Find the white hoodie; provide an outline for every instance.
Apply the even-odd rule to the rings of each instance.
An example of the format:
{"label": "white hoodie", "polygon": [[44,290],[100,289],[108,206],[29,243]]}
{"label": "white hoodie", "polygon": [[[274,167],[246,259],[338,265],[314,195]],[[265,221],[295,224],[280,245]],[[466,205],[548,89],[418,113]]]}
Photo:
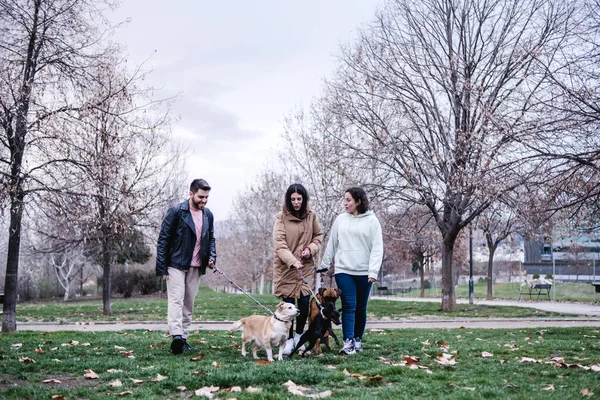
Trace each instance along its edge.
{"label": "white hoodie", "polygon": [[381,226],[377,218],[371,210],[366,213],[355,215],[346,212],[338,216],[333,224],[324,256],[320,268],[329,268],[332,263],[332,259],[335,258],[335,273],[345,273],[351,275],[366,275],[370,278],[376,279],[382,263],[383,255],[383,243]]}

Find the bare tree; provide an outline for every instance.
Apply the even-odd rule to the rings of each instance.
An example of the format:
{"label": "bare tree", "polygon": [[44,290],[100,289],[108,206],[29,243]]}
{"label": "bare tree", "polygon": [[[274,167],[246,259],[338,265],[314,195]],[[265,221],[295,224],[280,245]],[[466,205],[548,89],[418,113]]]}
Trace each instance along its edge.
{"label": "bare tree", "polygon": [[72,249],[59,253],[53,253],[48,256],[49,260],[56,274],[58,280],[64,291],[64,296],[63,300],[66,301],[69,299],[71,292],[71,285],[77,276],[77,275],[81,273],[85,267],[87,261],[84,255],[82,248],[72,248]]}
{"label": "bare tree", "polygon": [[480,214],[476,222],[476,227],[482,231],[485,238],[488,250],[487,287],[487,292],[486,299],[489,300],[493,299],[494,263],[494,257],[497,249],[501,242],[516,232],[520,228],[519,221],[516,217],[514,209],[506,206],[505,204],[497,202],[493,204]]}
{"label": "bare tree", "polygon": [[[60,133],[46,130],[46,122],[65,111],[85,108],[99,99],[87,99],[82,103],[72,96],[80,90],[89,77],[87,73],[89,67],[101,63],[106,54],[113,52],[114,48],[106,45],[104,34],[108,29],[101,10],[111,5],[106,1],[80,0],[0,0],[0,25],[2,29],[0,40],[0,140],[2,147],[0,158],[3,192],[8,194],[10,218],[8,252],[7,256],[2,331],[7,332],[16,330],[16,316],[17,282],[22,219],[25,199],[32,190],[41,190],[32,183],[41,176],[39,161],[30,154],[31,150],[57,137]],[[58,155],[52,162],[59,162],[62,156]]]}
{"label": "bare tree", "polygon": [[375,24],[362,32],[360,40],[353,48],[344,50],[339,71],[329,83],[325,100],[328,112],[336,116],[339,129],[329,132],[354,151],[357,159],[371,160],[363,168],[371,168],[387,197],[423,205],[429,210],[442,235],[442,311],[456,308],[453,273],[454,247],[460,232],[502,194],[527,182],[537,168],[531,161],[532,151],[521,143],[528,140],[533,122],[540,116],[532,113],[536,99],[531,94],[548,81],[548,73],[535,67],[541,58],[551,59],[567,45],[575,9],[573,3],[553,0],[439,1],[427,0],[419,2],[396,0],[388,3],[379,14]]}

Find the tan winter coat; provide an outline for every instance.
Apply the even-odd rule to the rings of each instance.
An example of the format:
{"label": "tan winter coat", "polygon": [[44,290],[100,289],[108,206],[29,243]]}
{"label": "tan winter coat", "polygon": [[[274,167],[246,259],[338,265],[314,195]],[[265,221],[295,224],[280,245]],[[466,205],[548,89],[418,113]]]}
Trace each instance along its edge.
{"label": "tan winter coat", "polygon": [[311,252],[311,257],[304,260],[302,272],[312,291],[314,284],[314,275],[315,267],[313,259],[319,253],[323,237],[323,233],[315,213],[309,208],[305,217],[301,219],[294,216],[284,207],[283,211],[277,213],[273,231],[273,236],[275,252],[274,261],[274,274],[275,296],[279,298],[299,298],[301,293],[305,295],[311,294],[292,265],[299,259],[303,249],[308,246]]}

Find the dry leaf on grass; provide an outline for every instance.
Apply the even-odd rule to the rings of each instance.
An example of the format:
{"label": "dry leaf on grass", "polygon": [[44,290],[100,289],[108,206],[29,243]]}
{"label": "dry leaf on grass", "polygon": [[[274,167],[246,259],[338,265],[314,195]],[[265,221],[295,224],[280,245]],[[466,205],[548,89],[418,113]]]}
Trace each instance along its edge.
{"label": "dry leaf on grass", "polygon": [[403,356],[403,357],[407,364],[418,364],[420,360],[420,358],[411,356]]}
{"label": "dry leaf on grass", "polygon": [[233,341],[231,342],[231,346],[237,349],[241,348],[241,347],[237,342]]}
{"label": "dry leaf on grass", "polygon": [[98,379],[99,377],[100,376],[93,371],[89,369],[86,369],[85,371],[84,378],[87,379]]}
{"label": "dry leaf on grass", "polygon": [[120,397],[125,396],[131,395],[134,393],[131,391],[123,391],[125,392],[121,392],[116,395],[118,396],[122,396]]}
{"label": "dry leaf on grass", "polygon": [[55,379],[47,379],[42,381],[44,383],[59,383],[57,384],[63,383],[59,380]]}
{"label": "dry leaf on grass", "polygon": [[191,358],[191,361],[199,361],[205,358],[205,355],[202,353],[199,354]]}
{"label": "dry leaf on grass", "polygon": [[[346,369],[344,369],[343,372],[344,375],[354,378],[361,379],[365,379],[366,377],[360,374],[356,373],[351,373]],[[292,381],[287,381],[290,382]]]}
{"label": "dry leaf on grass", "polygon": [[584,396],[590,397],[594,395],[594,393],[592,392],[587,388],[583,389],[580,392],[581,395]]}
{"label": "dry leaf on grass", "polygon": [[246,388],[246,391],[250,393],[255,393],[262,392],[263,389],[259,387],[254,387],[250,386]]}
{"label": "dry leaf on grass", "polygon": [[126,350],[126,348],[124,347],[115,345],[114,348],[118,350]]}
{"label": "dry leaf on grass", "polygon": [[272,362],[267,360],[258,360],[256,363],[259,365],[268,365],[272,364]]}
{"label": "dry leaf on grass", "polygon": [[20,357],[19,360],[21,362],[27,364],[31,363],[35,363],[36,361],[28,357]]}
{"label": "dry leaf on grass", "polygon": [[177,386],[176,388],[181,391],[186,391],[187,389],[187,387],[185,386]]}
{"label": "dry leaf on grass", "polygon": [[130,378],[130,379],[134,384],[138,384],[143,383],[146,381],[138,379]]}
{"label": "dry leaf on grass", "polygon": [[483,353],[482,351],[481,357],[484,358],[488,358],[493,357],[493,354],[485,351]]}
{"label": "dry leaf on grass", "polygon": [[79,343],[78,341],[72,340],[69,343],[69,345],[73,346],[77,346]]}
{"label": "dry leaf on grass", "polygon": [[125,357],[128,358],[132,359],[136,357],[133,354],[133,350],[129,350],[131,351],[121,351],[120,354]]}
{"label": "dry leaf on grass", "polygon": [[114,369],[109,369],[105,372],[110,373],[118,373],[123,372],[122,370]]}
{"label": "dry leaf on grass", "polygon": [[15,343],[17,344],[13,344],[12,343],[11,348],[15,349],[19,349],[22,348],[23,344],[21,343]]}
{"label": "dry leaf on grass", "polygon": [[195,395],[198,396],[202,396],[211,399],[214,397],[214,393],[218,392],[220,388],[215,386],[205,387],[207,386],[204,387],[199,389],[195,391]]}
{"label": "dry leaf on grass", "polygon": [[157,374],[156,378],[152,379],[151,382],[159,382],[164,380],[168,378],[165,376],[163,376],[159,374]]}
{"label": "dry leaf on grass", "polygon": [[41,348],[37,348],[36,350],[35,348],[35,353],[39,354],[43,354],[46,352]]}
{"label": "dry leaf on grass", "polygon": [[332,396],[332,391],[328,390],[323,392],[317,393],[307,393],[310,392],[314,392],[314,389],[302,386],[296,384],[290,380],[282,385],[288,387],[288,392],[294,395],[310,398],[326,398]]}
{"label": "dry leaf on grass", "polygon": [[435,361],[440,365],[447,366],[451,366],[456,365],[456,361],[453,355],[445,353],[439,355],[437,359]]}
{"label": "dry leaf on grass", "polygon": [[555,389],[553,384],[548,384],[547,386],[541,389],[541,390],[550,391],[554,391]]}
{"label": "dry leaf on grass", "polygon": [[109,383],[110,386],[115,387],[121,387],[123,385],[121,381],[118,379],[115,380]]}
{"label": "dry leaf on grass", "polygon": [[520,360],[521,363],[530,362],[536,363],[540,363],[540,361],[532,358],[526,357],[522,357]]}
{"label": "dry leaf on grass", "polygon": [[221,367],[221,364],[215,361],[214,360],[211,365],[218,368]]}
{"label": "dry leaf on grass", "polygon": [[235,393],[242,392],[242,388],[238,386],[235,386],[230,388],[230,392]]}
{"label": "dry leaf on grass", "polygon": [[59,363],[63,361],[58,359],[53,359],[50,361],[59,362]]}
{"label": "dry leaf on grass", "polygon": [[64,395],[54,395],[50,398],[53,400],[63,400],[65,399]]}

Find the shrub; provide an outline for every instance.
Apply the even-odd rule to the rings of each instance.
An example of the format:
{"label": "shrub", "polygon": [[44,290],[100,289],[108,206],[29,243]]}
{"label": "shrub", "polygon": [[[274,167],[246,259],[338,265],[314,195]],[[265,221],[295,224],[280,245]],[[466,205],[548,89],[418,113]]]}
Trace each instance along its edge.
{"label": "shrub", "polygon": [[424,289],[429,289],[431,288],[431,284],[429,280],[425,279],[423,285]]}
{"label": "shrub", "polygon": [[553,275],[549,273],[545,275],[545,279],[551,280],[553,279]]}
{"label": "shrub", "polygon": [[141,271],[136,271],[135,280],[135,284],[139,290],[142,295],[146,295],[154,293],[159,292],[161,288],[161,282],[162,278],[156,276],[154,271],[143,271],[139,270]]}
{"label": "shrub", "polygon": [[540,275],[536,273],[532,276],[532,279],[539,279],[540,277]]}

